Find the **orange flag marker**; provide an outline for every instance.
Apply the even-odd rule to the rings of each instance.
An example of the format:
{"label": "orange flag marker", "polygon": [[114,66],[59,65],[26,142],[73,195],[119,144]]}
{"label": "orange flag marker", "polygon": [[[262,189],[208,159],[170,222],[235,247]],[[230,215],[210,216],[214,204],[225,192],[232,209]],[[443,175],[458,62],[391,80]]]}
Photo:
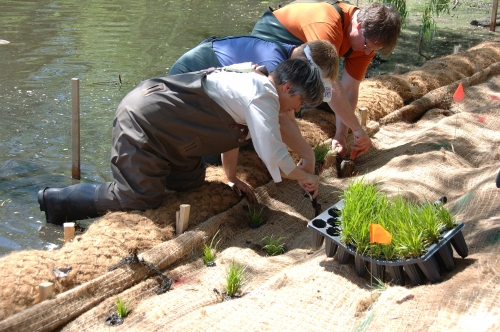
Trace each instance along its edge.
{"label": "orange flag marker", "polygon": [[453,98],[457,103],[461,102],[464,98],[464,92],[462,83],[460,83],[457,88],[453,96]]}
{"label": "orange flag marker", "polygon": [[391,243],[392,235],[380,225],[378,224],[370,224],[370,243],[390,244]]}

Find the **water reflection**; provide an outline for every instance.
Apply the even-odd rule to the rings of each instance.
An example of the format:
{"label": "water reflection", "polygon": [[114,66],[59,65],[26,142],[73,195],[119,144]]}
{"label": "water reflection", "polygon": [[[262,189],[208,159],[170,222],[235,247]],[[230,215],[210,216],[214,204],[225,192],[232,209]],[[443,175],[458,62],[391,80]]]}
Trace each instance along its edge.
{"label": "water reflection", "polygon": [[119,2],[96,0],[91,3],[66,0],[55,2],[42,1],[3,1],[0,16],[2,27],[0,39],[11,42],[0,45],[0,131],[2,135],[0,142],[0,256],[15,250],[49,248],[61,245],[63,236],[60,227],[45,223],[43,212],[39,211],[36,195],[39,190],[47,186],[66,186],[71,184],[71,143],[70,139],[71,113],[71,97],[70,80],[75,77],[80,79],[81,131],[81,158],[82,182],[110,181],[109,157],[112,121],[117,105],[125,95],[142,80],[168,73],[169,67],[177,58],[207,36],[214,35],[248,34],[267,4],[255,0],[217,1],[137,1],[123,0]]}

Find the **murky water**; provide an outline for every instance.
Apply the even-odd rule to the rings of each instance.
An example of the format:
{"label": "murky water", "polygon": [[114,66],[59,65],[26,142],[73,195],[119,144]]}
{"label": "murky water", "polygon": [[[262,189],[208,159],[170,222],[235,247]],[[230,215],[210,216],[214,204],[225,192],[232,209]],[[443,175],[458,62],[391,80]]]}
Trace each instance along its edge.
{"label": "murky water", "polygon": [[80,78],[81,134],[81,182],[110,181],[109,161],[112,121],[117,106],[123,97],[143,79],[167,74],[170,66],[179,56],[208,36],[249,34],[255,22],[268,4],[255,0],[234,0],[230,1],[210,0],[142,1],[121,0],[117,1],[104,0],[84,1],[62,0],[10,1],[2,0],[0,14],[0,38],[11,43],[0,48],[0,256],[15,250],[47,248],[61,243],[61,228],[46,223],[37,203],[37,191],[47,186],[55,187],[71,185],[71,78]]}

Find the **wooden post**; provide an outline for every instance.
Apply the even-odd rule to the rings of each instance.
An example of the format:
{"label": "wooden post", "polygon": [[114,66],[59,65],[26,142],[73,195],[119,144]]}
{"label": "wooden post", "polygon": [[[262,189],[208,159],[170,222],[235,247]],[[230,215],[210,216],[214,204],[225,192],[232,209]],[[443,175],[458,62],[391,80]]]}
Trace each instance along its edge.
{"label": "wooden post", "polygon": [[64,239],[65,243],[69,242],[70,241],[74,238],[75,228],[75,223],[73,222],[65,222],[67,223],[63,223],[64,229]]}
{"label": "wooden post", "polygon": [[419,88],[417,85],[411,85],[410,87],[412,95],[414,95],[418,94]]}
{"label": "wooden post", "polygon": [[475,66],[475,72],[478,72],[482,70],[483,68],[483,62],[479,61],[476,61]]}
{"label": "wooden post", "polygon": [[50,282],[44,282],[39,285],[39,298],[40,302],[44,301],[47,299],[51,299],[53,296],[54,288],[54,284]]}
{"label": "wooden post", "polygon": [[74,77],[71,81],[72,110],[72,124],[71,128],[72,146],[72,178],[80,180],[80,108],[79,85],[79,79]]}
{"label": "wooden post", "polygon": [[490,26],[490,31],[495,32],[496,23],[498,7],[498,0],[494,0],[492,6],[492,10]]}
{"label": "wooden post", "polygon": [[189,216],[190,212],[190,205],[186,204],[181,204],[180,207],[179,216],[176,225],[176,231],[177,235],[179,235],[183,233],[188,227]]}
{"label": "wooden post", "polygon": [[366,127],[367,119],[367,115],[368,109],[364,107],[360,108],[359,109],[359,121],[362,127]]}
{"label": "wooden post", "polygon": [[456,54],[460,52],[461,46],[462,45],[455,45],[454,48],[454,54]]}
{"label": "wooden post", "polygon": [[402,65],[398,64],[396,66],[395,64],[394,73],[395,74],[402,74]]}

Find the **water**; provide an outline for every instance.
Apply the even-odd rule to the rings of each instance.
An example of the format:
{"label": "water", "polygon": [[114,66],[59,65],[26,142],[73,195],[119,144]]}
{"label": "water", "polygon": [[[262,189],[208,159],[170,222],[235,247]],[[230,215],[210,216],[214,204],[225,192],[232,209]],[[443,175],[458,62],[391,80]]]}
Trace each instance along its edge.
{"label": "water", "polygon": [[0,203],[0,256],[15,250],[51,248],[62,244],[61,227],[47,224],[37,201],[37,192],[47,186],[54,187],[71,185],[71,78],[80,79],[81,137],[81,182],[110,181],[109,159],[112,123],[115,110],[122,98],[142,80],[167,74],[170,66],[178,57],[210,35],[230,35],[249,34],[268,3],[254,0],[213,1],[193,0],[181,1],[95,0],[91,2],[67,0],[53,1],[1,1],[0,20],[1,24],[0,39],[8,40],[10,44],[0,46]]}

